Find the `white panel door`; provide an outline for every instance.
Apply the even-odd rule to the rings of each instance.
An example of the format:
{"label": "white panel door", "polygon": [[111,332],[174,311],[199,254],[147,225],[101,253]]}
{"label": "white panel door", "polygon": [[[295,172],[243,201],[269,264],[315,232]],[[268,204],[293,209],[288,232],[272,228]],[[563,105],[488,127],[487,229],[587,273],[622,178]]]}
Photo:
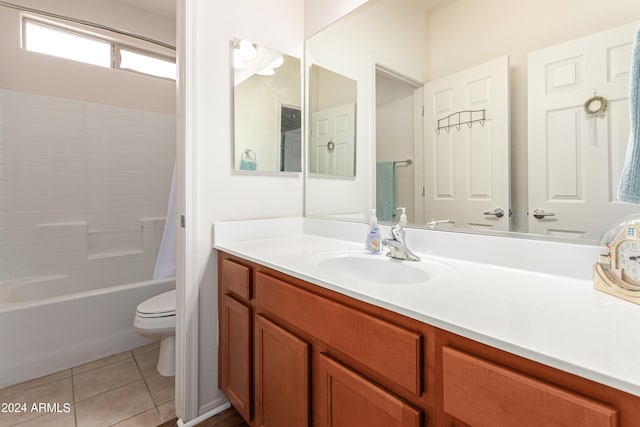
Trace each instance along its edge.
{"label": "white panel door", "polygon": [[[480,229],[509,230],[510,194],[509,155],[509,57],[505,56],[428,83],[424,88],[425,127],[424,142],[425,222],[440,221],[450,221],[442,225]],[[442,126],[444,118],[463,110],[485,110],[485,120],[483,124],[476,122],[471,125],[453,126],[447,132],[444,128],[437,133],[439,119]],[[481,113],[465,113],[460,115],[461,121],[479,118]],[[498,208],[504,212],[503,216],[492,215]],[[458,115],[450,117],[450,123],[457,123]]]}
{"label": "white panel door", "polygon": [[[617,189],[623,165],[629,130],[628,84],[631,50],[636,27],[634,23],[530,53],[528,59],[528,140],[529,232],[540,234],[598,240],[606,227],[615,223],[618,219],[638,210],[637,206],[617,201]],[[594,92],[608,100],[606,112],[600,117],[587,116],[583,104],[594,96]]]}
{"label": "white panel door", "polygon": [[355,176],[355,103],[351,103],[326,109],[312,113],[311,118],[312,132],[310,148],[310,172],[338,176]]}

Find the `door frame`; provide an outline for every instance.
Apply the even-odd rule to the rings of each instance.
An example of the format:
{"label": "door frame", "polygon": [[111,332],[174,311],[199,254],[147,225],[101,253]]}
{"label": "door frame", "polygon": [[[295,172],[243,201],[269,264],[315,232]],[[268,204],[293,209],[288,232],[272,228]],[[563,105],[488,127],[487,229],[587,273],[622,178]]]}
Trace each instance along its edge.
{"label": "door frame", "polygon": [[[423,88],[425,83],[417,80],[401,73],[379,62],[375,62],[373,80],[376,81],[377,74],[380,73],[391,79],[404,83],[414,88],[414,100],[413,119],[414,123],[413,148],[413,163],[412,165],[414,173],[414,211],[413,213],[414,223],[420,224],[424,218],[424,191],[423,193],[424,182],[423,167],[424,169],[422,140],[424,133],[424,101]],[[374,202],[376,197],[375,178],[376,150],[377,139],[376,136],[376,120],[372,120],[374,141],[372,155],[374,159],[372,173],[374,177],[372,187],[372,195]],[[373,95],[375,100],[376,91],[374,86]],[[377,105],[376,100],[373,105]]]}

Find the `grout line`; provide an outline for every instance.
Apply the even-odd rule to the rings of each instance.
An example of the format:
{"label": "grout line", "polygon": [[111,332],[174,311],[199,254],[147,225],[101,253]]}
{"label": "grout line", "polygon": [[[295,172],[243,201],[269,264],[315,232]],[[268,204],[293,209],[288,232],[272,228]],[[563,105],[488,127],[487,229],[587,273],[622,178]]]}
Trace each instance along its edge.
{"label": "grout line", "polygon": [[106,427],[111,427],[116,426],[120,423],[122,423],[135,417],[151,410],[153,408],[148,408],[150,409],[146,409],[141,412],[140,412],[129,417],[118,421]]}
{"label": "grout line", "polygon": [[73,369],[71,369],[71,378],[72,398],[72,402],[74,414],[74,426],[76,427],[78,426],[77,415],[77,406],[75,396],[76,393],[75,388]]}
{"label": "grout line", "polygon": [[[86,370],[83,371],[78,373],[74,373],[74,369],[78,368],[79,367],[90,363],[94,363],[103,359],[114,356],[118,354],[124,353],[122,351],[121,353],[117,353],[113,355],[107,356],[106,357],[94,360],[75,367],[70,368],[72,375],[72,377],[82,375],[89,372],[108,366],[127,360],[127,358],[125,358],[118,360]],[[133,354],[131,354],[131,357],[133,357]]]}
{"label": "grout line", "polygon": [[132,352],[132,354],[133,358],[139,373],[146,388],[150,398],[153,403],[154,406],[158,412],[157,405],[150,390],[147,380],[142,372],[138,362]]}
{"label": "grout line", "polygon": [[[46,385],[68,378],[72,378],[72,368],[67,368],[50,374],[46,374],[41,376],[5,387],[0,389],[0,397],[5,399],[16,394],[22,393],[33,389],[39,387]],[[43,378],[55,375],[65,371],[69,371],[69,376],[65,376],[60,378],[47,380],[46,382],[38,383],[33,384],[21,390],[12,392],[7,394],[6,395],[4,391],[10,388],[18,386],[22,384],[30,382],[34,382]]]}
{"label": "grout line", "polygon": [[[131,385],[138,381],[138,380],[122,385],[116,388],[99,394],[95,396],[93,396],[82,401],[80,402],[86,402],[86,401],[97,397],[110,392],[116,391]],[[148,411],[153,408],[150,407],[146,409],[125,419],[118,421],[114,424],[109,425],[108,427],[110,427],[141,414],[142,413]],[[152,402],[155,407],[155,403],[153,403],[153,399],[151,399]]]}

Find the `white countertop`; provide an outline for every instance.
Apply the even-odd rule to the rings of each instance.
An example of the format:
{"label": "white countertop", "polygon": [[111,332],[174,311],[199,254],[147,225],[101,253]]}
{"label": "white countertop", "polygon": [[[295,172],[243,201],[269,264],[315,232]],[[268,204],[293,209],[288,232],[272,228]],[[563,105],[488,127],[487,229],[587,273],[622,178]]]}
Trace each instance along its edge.
{"label": "white countertop", "polygon": [[640,306],[613,297],[594,290],[590,280],[536,272],[416,252],[421,258],[445,262],[459,272],[450,279],[432,281],[419,285],[370,285],[332,279],[309,265],[308,258],[321,252],[347,250],[363,252],[363,244],[308,234],[302,232],[281,237],[227,239],[228,235],[224,233],[223,241],[213,238],[215,248],[318,285],[483,343],[636,395],[640,397]]}

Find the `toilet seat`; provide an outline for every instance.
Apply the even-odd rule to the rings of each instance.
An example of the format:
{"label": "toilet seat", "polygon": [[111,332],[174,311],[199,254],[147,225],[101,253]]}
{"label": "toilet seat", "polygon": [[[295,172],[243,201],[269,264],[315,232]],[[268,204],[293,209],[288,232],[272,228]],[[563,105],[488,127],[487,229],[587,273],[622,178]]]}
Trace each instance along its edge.
{"label": "toilet seat", "polygon": [[176,315],[176,291],[172,290],[158,295],[144,301],[137,306],[136,315],[142,318],[154,318],[171,317]]}

